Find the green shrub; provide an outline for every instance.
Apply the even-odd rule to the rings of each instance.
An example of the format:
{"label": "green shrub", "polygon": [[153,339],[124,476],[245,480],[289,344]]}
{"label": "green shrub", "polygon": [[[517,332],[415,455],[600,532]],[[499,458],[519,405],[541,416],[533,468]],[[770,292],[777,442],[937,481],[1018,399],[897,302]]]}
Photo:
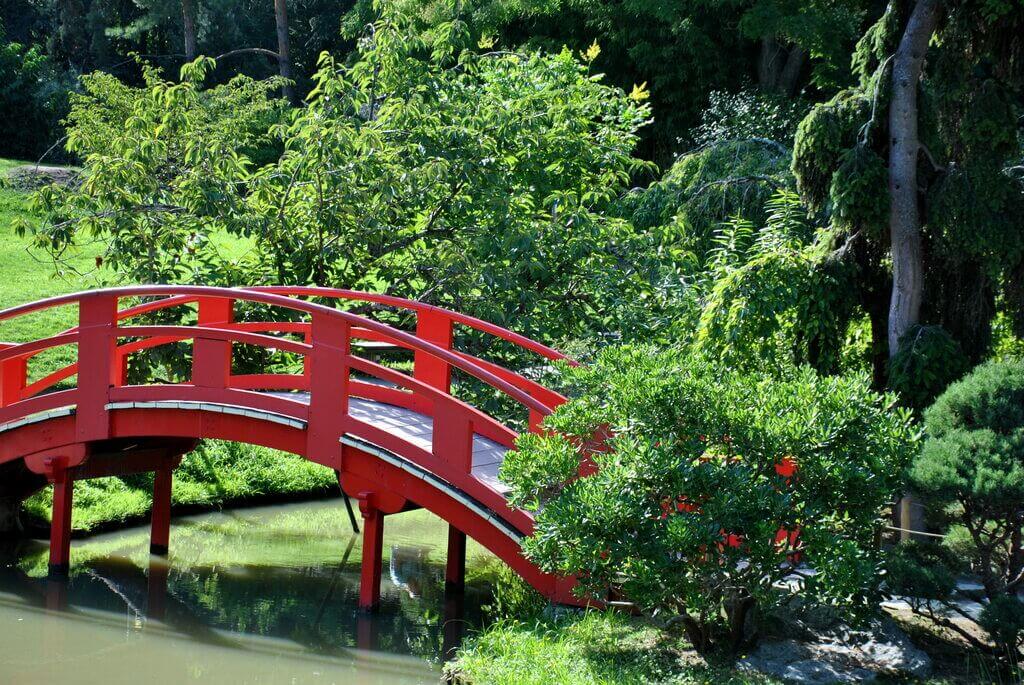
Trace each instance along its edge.
{"label": "green shrub", "polygon": [[900,347],[889,363],[889,387],[899,393],[905,404],[919,410],[929,406],[941,392],[969,369],[968,361],[957,341],[939,326],[914,326],[901,338]]}
{"label": "green shrub", "polygon": [[[870,392],[865,378],[820,377],[808,369],[766,375],[738,372],[677,349],[659,351],[644,347],[606,348],[591,365],[566,371],[577,396],[545,421],[550,434],[525,440],[505,461],[500,476],[512,486],[512,502],[536,511],[535,534],[523,545],[527,555],[547,571],[576,576],[580,592],[598,595],[612,587],[649,615],[683,627],[696,649],[705,651],[724,644],[736,649],[747,642],[755,608],[765,609],[789,597],[774,585],[795,570],[795,551],[817,572],[803,582],[806,599],[831,603],[852,614],[872,607],[878,561],[874,541],[883,507],[899,485],[915,436],[906,410],[892,408],[893,399]],[[610,452],[589,454],[599,468],[596,474],[552,488],[551,483],[566,472],[550,455],[589,438],[605,427],[611,427]],[[798,537],[777,536],[780,531],[800,531]],[[796,463],[795,474],[780,467]]]}
{"label": "green shrub", "polygon": [[[931,579],[956,572],[956,558],[963,558],[982,583],[985,607],[978,622],[1003,653],[1013,655],[1023,641],[1024,605],[1017,596],[1024,582],[1024,413],[1024,361],[1005,361],[985,363],[954,384],[924,413],[927,438],[909,473],[912,486],[923,498],[937,524],[947,533],[946,547],[959,553],[914,559],[917,568],[889,578],[894,591],[926,599],[935,599],[951,604],[961,598],[959,589],[945,582],[940,589]],[[927,602],[912,602],[917,611],[952,629],[958,629]],[[890,561],[890,567],[906,566],[911,557],[901,550]],[[966,639],[978,642],[969,632],[960,631]]]}

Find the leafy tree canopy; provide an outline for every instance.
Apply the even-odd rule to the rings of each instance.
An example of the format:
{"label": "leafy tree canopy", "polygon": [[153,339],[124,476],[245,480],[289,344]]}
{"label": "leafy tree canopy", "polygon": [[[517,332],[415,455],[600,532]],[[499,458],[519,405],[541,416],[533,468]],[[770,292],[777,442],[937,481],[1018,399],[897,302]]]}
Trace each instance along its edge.
{"label": "leafy tree canopy", "polygon": [[[200,84],[213,61],[202,59],[183,70],[183,82],[170,84],[149,68],[146,89],[129,88],[104,75],[89,77],[87,94],[76,100],[70,145],[85,157],[81,187],[42,192],[38,203],[48,218],[36,241],[58,256],[81,239],[99,237],[108,244],[104,263],[131,280],[153,281],[309,283],[380,290],[446,304],[548,339],[607,325],[608,304],[631,297],[646,281],[630,247],[636,238],[628,223],[605,211],[643,164],[632,156],[639,129],[650,118],[647,105],[604,83],[574,54],[457,52],[449,36],[458,27],[444,25],[427,37],[411,37],[398,16],[376,22],[351,68],[324,54],[308,106],[284,119],[270,93],[275,83],[241,78],[205,91]],[[284,152],[269,164],[254,163],[273,138]],[[243,256],[223,249],[223,235],[232,235],[249,247]]]}

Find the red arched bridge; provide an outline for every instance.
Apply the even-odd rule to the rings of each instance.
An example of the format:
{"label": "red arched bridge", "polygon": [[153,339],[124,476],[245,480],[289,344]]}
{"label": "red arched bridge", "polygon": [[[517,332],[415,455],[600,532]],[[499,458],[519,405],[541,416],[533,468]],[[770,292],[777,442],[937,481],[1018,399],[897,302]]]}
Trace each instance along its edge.
{"label": "red arched bridge", "polygon": [[[167,552],[173,470],[200,439],[211,438],[255,444],[296,454],[337,471],[344,493],[358,500],[364,524],[360,606],[372,609],[379,600],[384,515],[424,507],[449,523],[446,581],[463,583],[466,534],[480,542],[553,601],[572,602],[571,581],[545,574],[523,557],[519,541],[533,529],[530,514],[509,506],[496,473],[518,434],[508,426],[451,395],[453,369],[463,372],[517,403],[532,430],[565,399],[536,381],[453,348],[453,328],[464,326],[539,356],[541,362],[565,358],[559,352],[500,327],[466,315],[409,300],[352,291],[304,287],[224,288],[189,286],[144,286],[90,291],[40,301],[0,311],[0,323],[57,307],[78,307],[78,326],[53,336],[22,343],[0,343],[0,469],[5,469],[5,494],[23,497],[47,481],[55,486],[49,559],[52,573],[66,572],[69,560],[73,483],[81,479],[153,471],[154,477],[151,544],[154,553]],[[186,382],[128,383],[128,360],[135,352],[192,340],[191,378]],[[233,374],[233,346],[237,343],[301,356],[303,373]],[[343,302],[414,315],[415,332],[403,331],[379,321],[317,302]],[[413,372],[407,374],[355,354],[369,344],[386,344],[412,352]],[[63,345],[77,348],[77,362],[30,382],[33,357]],[[235,321],[237,304],[255,311],[278,312],[277,321]],[[196,320],[192,325],[152,325],[159,320]]]}

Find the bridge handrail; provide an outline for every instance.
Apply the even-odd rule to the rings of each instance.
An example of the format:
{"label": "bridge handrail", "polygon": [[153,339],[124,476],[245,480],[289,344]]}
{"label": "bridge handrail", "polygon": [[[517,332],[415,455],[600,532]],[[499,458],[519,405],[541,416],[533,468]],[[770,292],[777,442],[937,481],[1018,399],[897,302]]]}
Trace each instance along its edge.
{"label": "bridge handrail", "polygon": [[[369,302],[420,313],[426,313],[442,317],[450,326],[457,323],[509,342],[523,349],[551,360],[563,360],[574,366],[577,362],[558,351],[519,334],[478,318],[433,305],[387,295],[343,289],[305,286],[252,286],[231,289],[277,294],[289,297],[317,297]],[[502,372],[499,376],[520,388],[554,400],[555,406],[565,400],[561,395],[515,372],[452,349],[459,355],[474,362],[488,370],[500,368]],[[200,301],[204,295],[194,294],[178,294],[131,306],[117,312],[116,319],[120,321],[151,312]],[[0,312],[0,321],[41,309],[73,303],[79,295],[101,291],[97,290],[51,298],[13,308]],[[30,385],[38,393],[75,374],[77,365],[72,364]],[[135,286],[131,289],[172,288],[194,288],[207,286]],[[289,322],[278,322],[280,329],[269,328],[264,330],[279,330],[285,333]],[[38,354],[41,349],[24,354],[25,360]],[[76,332],[77,326],[62,332],[68,334]],[[0,350],[12,345],[0,342]],[[310,325],[303,322],[298,325]]]}
{"label": "bridge handrail", "polygon": [[[302,312],[338,318],[350,325],[355,325],[398,340],[414,351],[420,351],[477,378],[541,416],[551,414],[552,408],[518,387],[457,353],[411,334],[372,319],[270,291],[252,288],[227,288],[207,286],[131,286],[127,287],[100,289],[53,297],[0,311],[0,322],[31,313],[69,304],[79,303],[104,297],[111,297],[115,301],[125,297],[165,297],[165,300],[145,304],[119,311],[115,309],[115,321],[142,313],[206,298],[214,298],[235,301],[252,301]],[[30,356],[50,347],[76,342],[80,334],[77,327],[68,332],[50,338],[6,346],[0,352],[0,362],[13,358]],[[293,292],[314,296],[319,293],[319,289],[307,288],[294,288]],[[447,315],[456,313],[422,304],[424,309]],[[375,296],[369,300],[389,304],[391,299],[387,296]],[[550,350],[556,357],[560,354],[538,343],[532,343],[537,349]],[[209,326],[196,325],[190,330],[217,329]],[[410,309],[418,309],[413,303],[395,298],[398,302],[407,303]],[[507,331],[508,336],[522,337]],[[336,290],[335,293],[352,292]]]}
{"label": "bridge handrail", "polygon": [[319,297],[370,302],[396,308],[419,312],[426,311],[439,314],[453,321],[501,339],[554,361],[564,360],[571,364],[576,363],[559,351],[519,334],[487,321],[459,312],[430,304],[387,295],[344,289],[312,287],[284,286],[250,286],[241,289],[295,296]]}

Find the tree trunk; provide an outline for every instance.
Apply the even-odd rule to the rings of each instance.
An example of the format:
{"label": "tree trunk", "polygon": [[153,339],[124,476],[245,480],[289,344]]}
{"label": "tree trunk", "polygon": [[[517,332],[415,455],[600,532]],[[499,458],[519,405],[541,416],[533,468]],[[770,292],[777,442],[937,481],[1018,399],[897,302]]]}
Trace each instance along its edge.
{"label": "tree trunk", "polygon": [[768,36],[762,38],[761,47],[758,63],[758,86],[764,92],[774,92],[777,87],[780,74],[782,70],[784,57],[782,47],[774,37]]}
{"label": "tree trunk", "polygon": [[923,261],[918,203],[917,159],[919,154],[917,93],[928,43],[937,23],[940,0],[917,0],[906,27],[893,61],[892,90],[889,118],[890,141],[889,168],[891,256],[893,264],[893,282],[888,329],[889,353],[891,357],[898,352],[900,340],[907,330],[918,322],[923,290]]}
{"label": "tree trunk", "polygon": [[776,88],[780,93],[788,97],[792,97],[796,93],[799,83],[799,79],[807,54],[805,50],[799,46],[793,45],[790,50],[777,81]]}
{"label": "tree trunk", "polygon": [[182,0],[183,29],[184,33],[184,44],[186,60],[190,62],[196,59],[197,53],[195,21],[195,9],[192,0]]}
{"label": "tree trunk", "polygon": [[[287,7],[286,0],[274,0],[275,15],[278,49],[278,59],[280,75],[290,81],[292,77],[289,46]],[[282,96],[290,102],[294,103],[294,92],[292,84],[288,83],[282,87]]]}

